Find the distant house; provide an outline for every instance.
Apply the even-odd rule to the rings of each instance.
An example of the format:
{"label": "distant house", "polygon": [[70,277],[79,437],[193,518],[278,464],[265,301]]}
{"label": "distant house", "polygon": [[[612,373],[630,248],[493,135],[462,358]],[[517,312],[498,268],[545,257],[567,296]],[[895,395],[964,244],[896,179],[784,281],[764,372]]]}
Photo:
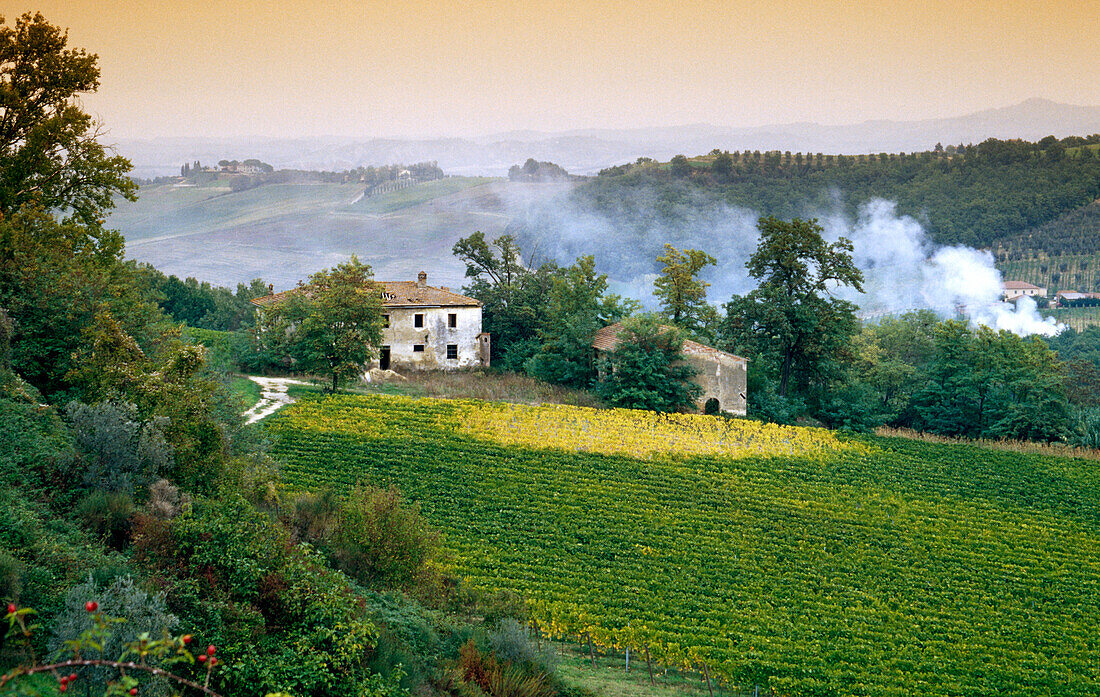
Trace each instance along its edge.
{"label": "distant house", "polygon": [[1011,301],[1023,296],[1034,297],[1046,297],[1048,289],[1039,287],[1029,283],[1021,281],[1004,281],[1002,288],[1002,298],[1006,301]]}
{"label": "distant house", "polygon": [[[704,391],[697,404],[702,411],[710,400],[716,400],[718,410],[744,416],[747,411],[747,359],[689,340],[684,340],[682,350],[684,361],[698,371],[694,380]],[[597,330],[592,345],[597,355],[614,351],[622,340],[619,335],[622,329],[621,322]]]}
{"label": "distant house", "polygon": [[1090,292],[1064,291],[1058,291],[1055,296],[1055,304],[1059,306],[1092,306],[1100,304],[1100,293]]}
{"label": "distant house", "polygon": [[[427,286],[427,273],[421,271],[416,281],[388,281],[376,282],[382,301],[383,325],[383,342],[378,351],[378,356],[366,368],[417,370],[434,369],[455,369],[490,365],[490,335],[482,331],[482,307],[480,301],[451,291],[445,287]],[[262,306],[274,304],[301,289],[293,289],[252,300],[253,305]]]}

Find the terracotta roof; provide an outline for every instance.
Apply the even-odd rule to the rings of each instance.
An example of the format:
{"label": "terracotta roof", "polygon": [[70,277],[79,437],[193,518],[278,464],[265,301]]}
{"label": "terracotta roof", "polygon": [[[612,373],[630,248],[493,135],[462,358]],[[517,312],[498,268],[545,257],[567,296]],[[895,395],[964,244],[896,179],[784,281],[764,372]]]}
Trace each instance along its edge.
{"label": "terracotta roof", "polygon": [[[481,301],[445,289],[426,285],[422,287],[415,281],[381,281],[376,283],[382,294],[382,304],[383,308],[406,307],[481,307]],[[252,304],[259,306],[266,306],[278,303],[293,294],[304,291],[308,293],[308,287],[303,286],[278,293],[251,300]]]}
{"label": "terracotta roof", "polygon": [[1038,290],[1042,288],[1029,283],[1021,281],[1005,281],[1003,284],[1003,290]]}
{"label": "terracotta roof", "polygon": [[[613,351],[618,347],[620,340],[619,334],[622,329],[622,323],[618,323],[599,329],[593,337],[592,347],[600,351]],[[685,338],[682,347],[682,353],[686,355],[708,355],[712,357],[726,357],[744,363],[748,360],[744,358]],[[672,330],[676,328],[666,325],[662,325],[663,330]]]}

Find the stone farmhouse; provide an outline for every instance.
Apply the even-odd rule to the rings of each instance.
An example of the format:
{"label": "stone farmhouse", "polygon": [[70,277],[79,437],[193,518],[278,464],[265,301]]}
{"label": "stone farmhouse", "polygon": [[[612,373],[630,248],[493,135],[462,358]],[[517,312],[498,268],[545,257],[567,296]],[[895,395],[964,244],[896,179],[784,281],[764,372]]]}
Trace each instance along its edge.
{"label": "stone farmhouse", "polygon": [[[378,349],[377,356],[366,368],[404,370],[453,369],[488,366],[490,362],[490,335],[482,331],[482,307],[480,301],[451,291],[447,288],[427,286],[427,273],[421,271],[416,281],[376,281],[382,299],[383,343]],[[264,306],[278,302],[296,289],[252,300],[253,305]]]}
{"label": "stone farmhouse", "polygon": [[1034,297],[1046,297],[1048,289],[1039,287],[1029,283],[1021,281],[1004,281],[1002,289],[1002,298],[1006,301],[1011,301],[1023,296]]}
{"label": "stone farmhouse", "polygon": [[[694,381],[703,388],[703,394],[696,403],[701,412],[711,400],[715,400],[717,410],[745,416],[747,409],[747,359],[689,340],[684,340],[682,350],[684,361],[698,371]],[[592,345],[597,355],[614,351],[622,340],[619,335],[622,328],[621,322],[597,330]]]}

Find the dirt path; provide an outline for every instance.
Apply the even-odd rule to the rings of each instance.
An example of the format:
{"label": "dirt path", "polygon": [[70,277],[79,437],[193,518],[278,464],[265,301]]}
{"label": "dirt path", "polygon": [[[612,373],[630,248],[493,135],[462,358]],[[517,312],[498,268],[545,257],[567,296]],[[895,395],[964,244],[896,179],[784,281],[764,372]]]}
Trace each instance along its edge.
{"label": "dirt path", "polygon": [[290,385],[307,385],[311,384],[300,380],[286,378],[248,376],[249,379],[261,386],[261,398],[259,402],[243,414],[248,424],[254,423],[272,414],[284,406],[294,403],[296,401],[288,395],[287,391]]}

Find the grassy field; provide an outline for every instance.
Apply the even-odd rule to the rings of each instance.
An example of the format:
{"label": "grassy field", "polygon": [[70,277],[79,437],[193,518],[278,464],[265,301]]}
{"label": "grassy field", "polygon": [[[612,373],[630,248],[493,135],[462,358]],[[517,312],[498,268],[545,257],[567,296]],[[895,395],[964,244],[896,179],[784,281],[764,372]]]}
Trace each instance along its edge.
{"label": "grassy field", "polygon": [[405,189],[361,199],[350,207],[348,212],[382,214],[389,213],[421,204],[471,188],[491,183],[498,180],[493,178],[483,177],[450,177],[416,185]]}
{"label": "grassy field", "polygon": [[236,376],[231,379],[229,386],[230,391],[240,400],[242,407],[242,411],[249,409],[259,402],[261,398],[261,388],[257,383],[245,377],[240,376]]}
{"label": "grassy field", "polygon": [[847,438],[817,429],[783,428],[745,421],[559,406],[538,407],[375,395],[310,398],[276,415],[268,424],[288,487],[346,489],[359,480],[398,486],[443,533],[451,572],[472,588],[513,591],[529,599],[530,615],[555,636],[591,636],[597,645],[644,650],[669,666],[695,670],[702,664],[726,686],[759,684],[784,695],[988,695],[1021,694],[1094,695],[1100,687],[1100,499],[1100,472],[1091,461],[888,438]]}
{"label": "grassy field", "polygon": [[452,177],[356,201],[364,188],[358,184],[273,184],[233,193],[222,187],[180,187],[165,185],[142,187],[137,203],[121,202],[107,223],[121,231],[127,241],[127,256],[181,277],[189,276],[232,287],[259,277],[281,289],[289,288],[313,272],[334,265],[354,254],[373,267],[376,277],[385,280],[415,279],[420,269],[432,271],[431,283],[461,288],[466,267],[452,256],[451,249],[458,239],[481,229],[489,238],[501,234],[510,221],[501,198],[509,183],[485,178]]}

